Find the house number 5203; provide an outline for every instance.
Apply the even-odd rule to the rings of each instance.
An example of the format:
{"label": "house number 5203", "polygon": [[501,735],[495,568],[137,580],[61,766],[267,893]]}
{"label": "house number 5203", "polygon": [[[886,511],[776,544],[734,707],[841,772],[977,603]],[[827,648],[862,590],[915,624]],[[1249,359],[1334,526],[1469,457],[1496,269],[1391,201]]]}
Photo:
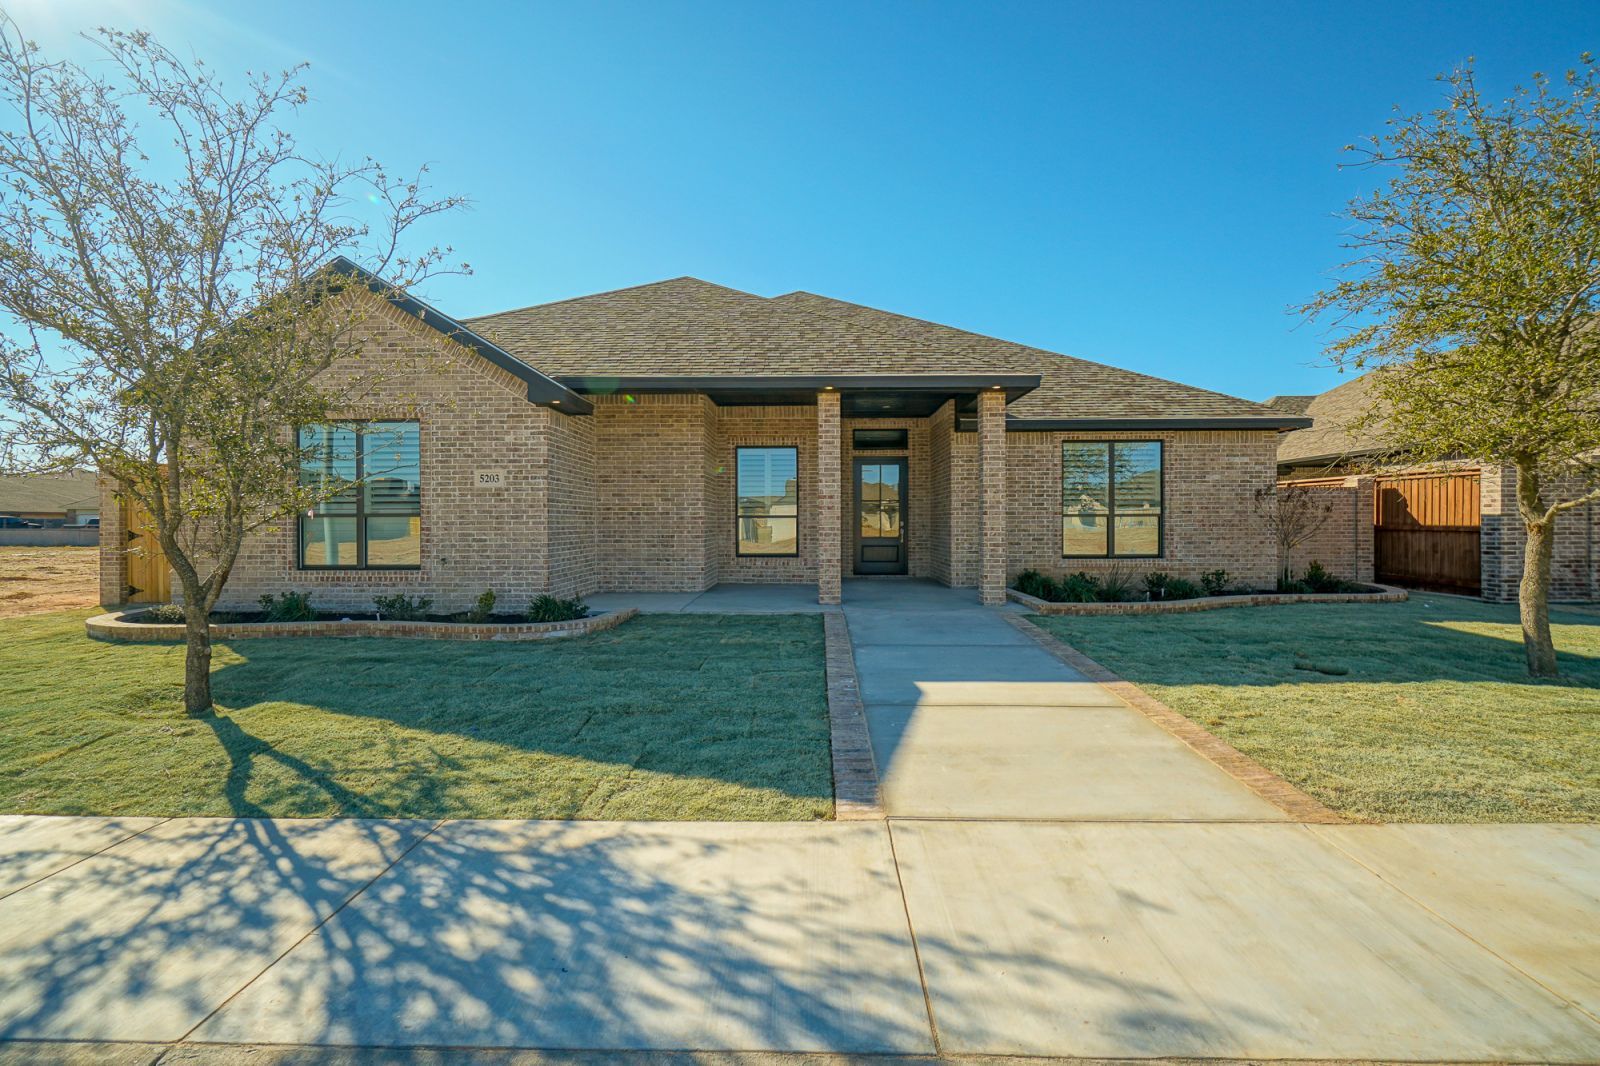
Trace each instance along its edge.
{"label": "house number 5203", "polygon": [[476,486],[480,488],[500,488],[505,484],[505,475],[503,471],[497,470],[480,470],[475,472],[474,477]]}

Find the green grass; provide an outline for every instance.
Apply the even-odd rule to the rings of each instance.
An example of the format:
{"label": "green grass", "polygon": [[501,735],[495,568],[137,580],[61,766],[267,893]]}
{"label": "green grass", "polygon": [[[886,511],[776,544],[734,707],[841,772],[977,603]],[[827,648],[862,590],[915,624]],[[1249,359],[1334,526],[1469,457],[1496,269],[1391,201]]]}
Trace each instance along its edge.
{"label": "green grass", "polygon": [[1404,604],[1312,604],[1168,615],[1105,618],[1043,617],[1034,620],[1338,811],[1371,820],[1461,822],[1600,821],[1600,616],[1586,612],[1554,612],[1553,621],[1563,679],[1539,684],[1527,679],[1515,608],[1420,593]]}
{"label": "green grass", "polygon": [[818,617],[646,616],[596,636],[547,643],[493,644],[376,639],[247,640],[216,646],[213,671],[216,718],[192,719],[181,710],[182,646],[103,644],[84,637],[81,612],[32,616],[0,623],[0,812],[68,814],[789,820],[832,817],[832,798],[822,630]]}

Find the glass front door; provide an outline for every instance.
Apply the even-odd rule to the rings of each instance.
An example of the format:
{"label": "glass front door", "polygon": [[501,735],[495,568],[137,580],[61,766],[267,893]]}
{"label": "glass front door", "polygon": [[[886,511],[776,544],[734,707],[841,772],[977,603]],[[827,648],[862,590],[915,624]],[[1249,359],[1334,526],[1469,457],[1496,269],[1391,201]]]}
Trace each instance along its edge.
{"label": "glass front door", "polygon": [[859,574],[907,574],[907,557],[905,547],[905,518],[907,506],[906,459],[858,459],[855,463],[855,527],[856,531],[855,572]]}

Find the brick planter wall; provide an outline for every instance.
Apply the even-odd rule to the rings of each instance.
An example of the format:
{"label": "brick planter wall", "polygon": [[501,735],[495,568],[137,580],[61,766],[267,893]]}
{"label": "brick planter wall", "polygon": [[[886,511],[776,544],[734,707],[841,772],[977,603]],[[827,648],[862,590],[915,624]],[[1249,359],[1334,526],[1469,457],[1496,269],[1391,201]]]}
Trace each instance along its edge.
{"label": "brick planter wall", "polygon": [[1403,602],[1409,598],[1405,590],[1378,584],[1373,592],[1292,594],[1269,593],[1219,596],[1167,601],[1110,602],[1079,603],[1046,601],[1011,588],[1006,589],[1008,598],[1027,607],[1038,614],[1087,616],[1106,615],[1139,615],[1189,613],[1227,608],[1268,606],[1304,603],[1384,603]]}
{"label": "brick planter wall", "polygon": [[[483,641],[530,641],[583,636],[613,628],[638,615],[634,607],[569,621],[545,623],[448,623],[421,621],[334,620],[301,622],[219,623],[210,626],[213,641],[244,639],[322,637],[379,637],[432,640]],[[96,640],[129,643],[182,642],[185,638],[185,627],[180,624],[147,624],[126,620],[144,608],[92,617],[85,622],[87,635]]]}

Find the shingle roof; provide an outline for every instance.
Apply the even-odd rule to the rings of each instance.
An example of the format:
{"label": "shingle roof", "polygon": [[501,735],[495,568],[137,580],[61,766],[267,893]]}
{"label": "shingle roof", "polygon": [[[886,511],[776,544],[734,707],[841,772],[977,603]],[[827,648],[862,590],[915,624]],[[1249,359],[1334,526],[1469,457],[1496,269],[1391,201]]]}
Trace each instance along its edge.
{"label": "shingle roof", "polygon": [[30,513],[34,514],[64,512],[70,510],[98,510],[99,496],[97,477],[93,471],[74,471],[66,473],[0,476],[0,514]]}
{"label": "shingle roof", "polygon": [[1312,401],[1316,398],[1316,394],[1300,394],[1296,395],[1280,395],[1271,397],[1263,402],[1263,406],[1293,414],[1304,414]]}
{"label": "shingle roof", "polygon": [[472,318],[467,324],[512,354],[556,378],[676,376],[884,375],[1028,374],[1042,377],[1040,387],[1009,405],[1012,419],[1243,419],[1277,426],[1286,415],[1249,401],[802,291],[770,299],[686,277]]}
{"label": "shingle roof", "polygon": [[1313,427],[1287,433],[1281,441],[1278,453],[1278,463],[1322,461],[1378,455],[1390,450],[1384,442],[1381,424],[1354,425],[1377,403],[1373,388],[1374,372],[1362,375],[1311,398],[1304,412],[1315,420]]}

